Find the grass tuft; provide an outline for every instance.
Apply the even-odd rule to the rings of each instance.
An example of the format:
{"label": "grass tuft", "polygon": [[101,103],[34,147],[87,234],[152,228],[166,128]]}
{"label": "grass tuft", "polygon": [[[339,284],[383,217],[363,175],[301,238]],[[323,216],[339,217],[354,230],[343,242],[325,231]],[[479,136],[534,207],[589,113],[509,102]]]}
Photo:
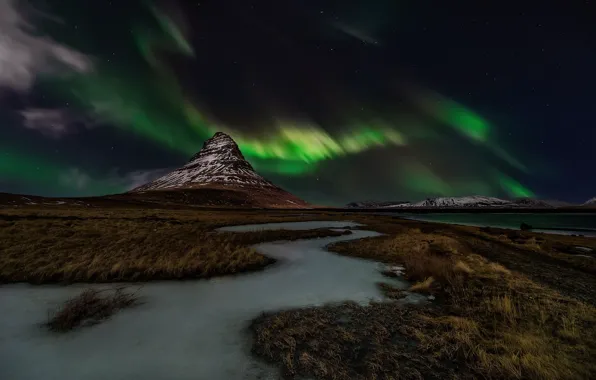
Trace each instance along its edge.
{"label": "grass tuft", "polygon": [[417,283],[411,286],[409,290],[413,292],[428,293],[430,292],[431,287],[434,282],[434,278],[432,276],[427,278],[423,281]]}
{"label": "grass tuft", "polygon": [[473,270],[464,262],[460,260],[458,261],[457,261],[454,267],[454,269],[457,273],[458,272],[464,273],[469,275],[469,274],[473,273]]}
{"label": "grass tuft", "polygon": [[126,308],[130,307],[138,303],[138,299],[134,293],[126,293],[121,289],[100,291],[100,290],[87,289],[75,297],[69,300],[60,308],[52,313],[46,325],[51,331],[60,332],[66,332],[81,326],[86,326],[96,324],[108,318],[120,310]]}

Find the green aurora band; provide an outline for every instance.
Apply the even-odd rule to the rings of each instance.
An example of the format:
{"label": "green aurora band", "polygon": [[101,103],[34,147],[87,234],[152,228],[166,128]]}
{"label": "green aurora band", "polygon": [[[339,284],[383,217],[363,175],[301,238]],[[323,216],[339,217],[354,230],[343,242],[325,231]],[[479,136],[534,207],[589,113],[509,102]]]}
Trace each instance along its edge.
{"label": "green aurora band", "polygon": [[44,188],[46,192],[57,195],[67,190],[71,191],[78,186],[86,188],[80,190],[79,195],[112,194],[122,192],[123,190],[120,184],[113,182],[95,178],[79,171],[69,165],[54,161],[50,161],[45,157],[41,157],[34,154],[26,154],[6,146],[0,146],[0,172],[3,180],[17,181],[37,185]]}
{"label": "green aurora band", "polygon": [[410,92],[410,99],[427,114],[439,121],[453,128],[468,139],[477,144],[482,144],[486,146],[497,156],[512,166],[519,170],[526,172],[527,168],[518,160],[512,156],[496,143],[490,141],[490,136],[493,129],[489,122],[476,113],[464,106],[452,100],[442,96],[436,93],[419,89],[415,89]]}
{"label": "green aurora band", "polygon": [[[192,156],[203,141],[217,131],[227,132],[235,139],[244,155],[260,171],[289,175],[306,175],[317,170],[319,163],[381,147],[394,146],[406,146],[414,140],[436,138],[423,124],[418,128],[409,128],[398,120],[391,121],[372,118],[368,121],[348,122],[339,134],[332,135],[315,123],[280,120],[266,136],[255,137],[209,120],[184,91],[176,74],[160,58],[160,52],[179,54],[189,59],[198,59],[192,46],[174,20],[151,4],[147,3],[154,20],[151,27],[147,25],[132,28],[133,40],[140,56],[148,65],[144,68],[135,68],[135,72],[125,72],[122,68],[96,60],[94,72],[49,79],[57,93],[67,97],[81,108],[90,111],[101,120],[184,155]],[[475,144],[482,144],[507,163],[518,170],[526,170],[523,165],[491,140],[492,126],[480,116],[463,106],[438,94],[422,91],[411,91],[409,97],[425,115],[451,127]],[[399,184],[408,190],[427,195],[462,195],[468,192],[491,194],[499,187],[512,196],[520,197],[533,196],[532,192],[513,179],[503,174],[494,175],[486,182],[479,180],[455,183],[447,180],[420,163],[400,163]],[[51,178],[64,171],[65,166],[53,164],[27,156],[13,154],[11,160],[4,160],[0,166],[0,173],[6,177],[51,183]],[[43,176],[30,175],[25,168],[42,167]]]}

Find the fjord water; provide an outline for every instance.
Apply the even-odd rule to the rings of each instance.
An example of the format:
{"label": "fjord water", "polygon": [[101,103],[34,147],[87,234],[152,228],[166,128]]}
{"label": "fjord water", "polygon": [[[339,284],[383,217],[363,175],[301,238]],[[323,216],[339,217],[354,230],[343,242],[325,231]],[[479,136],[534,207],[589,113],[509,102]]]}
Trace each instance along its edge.
{"label": "fjord water", "polygon": [[[138,288],[143,305],[123,310],[99,325],[80,329],[61,335],[48,332],[40,325],[47,320],[48,310],[60,305],[69,298],[90,287],[100,289],[128,284],[55,286],[36,286],[21,284],[0,286],[0,380],[127,380],[131,379],[158,380],[204,380],[266,379],[279,377],[275,369],[250,356],[251,337],[247,328],[251,320],[264,312],[348,300],[364,303],[383,297],[374,283],[389,282],[404,290],[408,284],[398,279],[388,279],[379,274],[379,263],[336,255],[325,251],[324,247],[331,243],[376,236],[376,232],[356,230],[350,235],[289,242],[277,242],[261,244],[255,247],[262,253],[275,258],[278,262],[262,271],[207,280],[169,281],[130,285],[132,290]],[[309,229],[324,227],[333,228],[356,225],[348,222],[306,222],[236,227],[236,231],[251,231],[270,228]]]}
{"label": "fjord water", "polygon": [[561,233],[564,234],[576,234],[588,236],[596,236],[596,213],[430,213],[426,214],[406,213],[397,213],[394,215],[415,220],[467,225],[496,227],[500,228],[519,229],[522,222],[526,223],[533,227],[535,232]]}

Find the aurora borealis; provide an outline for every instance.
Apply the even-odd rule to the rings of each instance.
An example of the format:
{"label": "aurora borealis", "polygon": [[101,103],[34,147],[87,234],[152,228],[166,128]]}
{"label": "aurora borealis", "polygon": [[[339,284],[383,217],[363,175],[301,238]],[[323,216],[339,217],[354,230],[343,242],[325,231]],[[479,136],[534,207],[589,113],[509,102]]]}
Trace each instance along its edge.
{"label": "aurora borealis", "polygon": [[241,2],[132,0],[127,2],[28,1],[0,0],[0,30],[6,38],[0,40],[0,191],[45,195],[98,195],[124,191],[182,164],[201,148],[203,141],[219,130],[231,134],[254,167],[267,178],[313,203],[340,204],[356,200],[417,200],[425,197],[475,194],[508,197],[561,198],[572,201],[594,197],[596,179],[585,175],[596,162],[594,116],[590,112],[592,92],[586,83],[596,78],[589,62],[596,62],[594,51],[588,48],[594,32],[586,27],[583,9],[518,9],[515,18],[499,7],[475,5],[471,2],[454,5],[378,1],[345,3],[334,1]]}

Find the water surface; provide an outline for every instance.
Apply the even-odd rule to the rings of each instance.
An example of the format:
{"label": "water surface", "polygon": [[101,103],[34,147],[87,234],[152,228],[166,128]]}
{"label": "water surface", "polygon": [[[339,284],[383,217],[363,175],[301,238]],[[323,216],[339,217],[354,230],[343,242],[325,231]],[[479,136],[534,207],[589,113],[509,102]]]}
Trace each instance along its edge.
{"label": "water surface", "polygon": [[[404,213],[397,213],[393,215],[415,220],[456,224],[478,226],[484,226],[513,229],[519,229],[522,222],[526,223],[533,227],[535,232],[541,232],[567,234],[575,234],[587,236],[596,237],[596,214],[592,213],[538,213],[534,214],[528,213],[430,213],[426,214]],[[544,230],[544,228],[552,229],[554,230]]]}

